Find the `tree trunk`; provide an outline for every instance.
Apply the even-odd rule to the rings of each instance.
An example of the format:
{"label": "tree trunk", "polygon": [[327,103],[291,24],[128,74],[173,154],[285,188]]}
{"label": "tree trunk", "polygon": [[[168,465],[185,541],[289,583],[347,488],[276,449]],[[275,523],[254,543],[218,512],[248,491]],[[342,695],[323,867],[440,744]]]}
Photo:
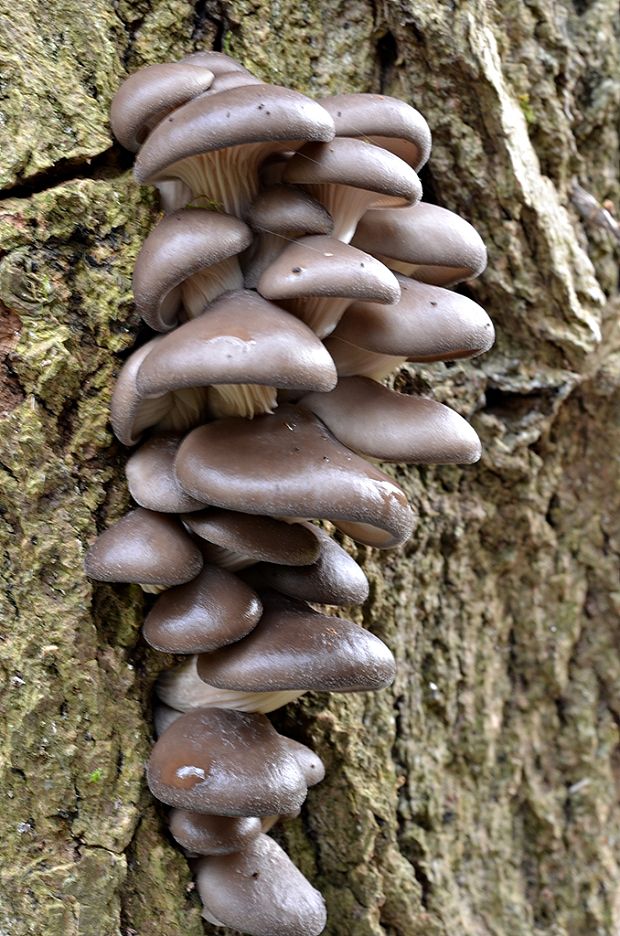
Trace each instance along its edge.
{"label": "tree trunk", "polygon": [[168,661],[141,642],[142,596],[138,587],[92,587],[81,570],[85,550],[100,530],[125,511],[124,451],[113,442],[107,419],[113,377],[140,329],[131,298],[131,271],[138,248],[157,218],[156,199],[131,180],[128,157],[113,145],[106,116],[111,96],[128,71],[213,45],[234,55],[259,76],[318,96],[348,90],[381,91],[409,100],[425,114],[435,135],[431,163],[422,176],[426,198],[461,213],[477,227],[489,246],[489,270],[468,288],[494,319],[499,337],[494,351],[473,363],[403,369],[402,384],[448,403],[473,420],[486,450],[479,466],[394,469],[419,517],[408,546],[383,553],[358,548],[373,587],[362,621],[393,648],[400,669],[393,689],[362,696],[312,696],[276,715],[277,726],[313,747],[326,762],[327,779],[311,791],[300,818],[281,825],[276,835],[328,901],[328,936],[613,936],[620,928],[620,809],[618,805],[620,699],[617,462],[620,449],[617,236],[612,218],[574,186],[575,177],[599,201],[618,202],[618,0],[376,0],[201,0],[20,0],[3,0],[0,180],[2,419],[0,423],[3,658],[1,673],[0,831],[3,849],[0,925],[1,936],[169,936],[221,932],[203,924],[186,862],[175,849],[144,783],[143,768],[151,742],[149,703],[154,676]]}

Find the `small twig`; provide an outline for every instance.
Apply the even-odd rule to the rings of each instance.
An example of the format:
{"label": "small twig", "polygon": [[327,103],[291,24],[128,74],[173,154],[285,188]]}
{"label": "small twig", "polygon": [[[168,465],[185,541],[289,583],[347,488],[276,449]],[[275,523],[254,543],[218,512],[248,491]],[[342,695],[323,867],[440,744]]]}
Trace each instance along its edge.
{"label": "small twig", "polygon": [[609,233],[620,243],[620,224],[606,207],[598,202],[595,197],[586,191],[577,181],[573,181],[571,193],[571,201],[582,219],[587,223],[595,225],[604,229]]}

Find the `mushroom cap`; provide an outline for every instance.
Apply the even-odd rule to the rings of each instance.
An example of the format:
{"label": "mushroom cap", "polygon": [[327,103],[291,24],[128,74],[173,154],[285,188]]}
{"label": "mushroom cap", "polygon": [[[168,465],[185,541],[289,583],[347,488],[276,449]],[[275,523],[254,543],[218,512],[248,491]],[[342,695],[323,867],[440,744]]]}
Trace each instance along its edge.
{"label": "mushroom cap", "polygon": [[141,434],[135,427],[136,418],[141,401],[136,385],[137,374],[140,366],[153,347],[153,342],[147,342],[131,354],[122,366],[113,389],[110,407],[110,414],[113,431],[119,440],[126,446],[134,446],[139,439]]}
{"label": "mushroom cap", "polygon": [[181,59],[181,62],[191,64],[199,67],[208,68],[214,75],[218,77],[222,74],[228,73],[232,71],[244,73],[248,76],[254,77],[249,70],[234,58],[225,53],[211,50],[189,53]]}
{"label": "mushroom cap", "polygon": [[260,834],[241,851],[233,855],[208,857],[198,861],[196,867],[198,892],[205,907],[204,917],[218,925],[225,925],[253,936],[319,936],[326,924],[326,912],[323,897],[307,881],[276,842],[265,834]]}
{"label": "mushroom cap", "polygon": [[189,852],[200,855],[223,855],[238,852],[248,845],[262,830],[261,820],[256,817],[228,817],[207,815],[184,809],[171,809],[169,816],[169,826],[171,834],[178,843]]}
{"label": "mushroom cap", "polygon": [[372,529],[358,531],[370,545],[392,546],[404,542],[412,531],[413,515],[403,492],[390,478],[337,442],[320,421],[306,410],[283,404],[275,413],[259,416],[251,422],[238,418],[221,419],[188,433],[179,450],[174,470],[182,487],[193,497],[227,509],[276,516],[308,516],[357,524],[364,524]]}
{"label": "mushroom cap", "polygon": [[293,739],[286,737],[285,740],[290,751],[297,759],[300,767],[303,773],[308,787],[314,786],[323,780],[325,775],[325,767],[320,757],[313,751],[305,745]]}
{"label": "mushroom cap", "polygon": [[331,115],[335,123],[337,137],[362,137],[366,141],[391,151],[419,171],[429,158],[431,147],[431,133],[428,124],[421,113],[404,101],[385,95],[365,93],[338,94],[320,99],[320,103]]}
{"label": "mushroom cap", "polygon": [[415,362],[445,361],[475,356],[488,350],[494,342],[494,327],[489,317],[481,306],[467,297],[447,289],[418,282],[397,273],[401,294],[398,302],[386,309],[384,305],[365,301],[354,302],[347,308],[331,336],[377,353],[405,357]]}
{"label": "mushroom cap", "polygon": [[283,175],[284,182],[306,185],[338,184],[377,193],[369,208],[408,206],[418,202],[422,194],[421,184],[415,170],[406,162],[387,150],[361,140],[344,137],[338,137],[330,142],[324,143],[310,142],[301,147],[287,163]]}
{"label": "mushroom cap", "polygon": [[276,86],[262,85],[247,85],[209,96],[200,97],[179,108],[150,134],[139,153],[134,172],[139,182],[152,182],[174,176],[171,167],[182,160],[223,148],[251,143],[284,143],[311,140],[329,141],[334,137],[333,120],[321,106],[298,92]]}
{"label": "mushroom cap", "polygon": [[337,378],[335,367],[323,344],[309,328],[289,313],[267,301],[253,291],[242,290],[226,294],[211,304],[202,315],[184,324],[159,340],[145,359],[138,373],[137,382],[139,392],[145,396],[156,396],[169,390],[208,385],[248,383],[295,389],[329,390],[335,385]]}
{"label": "mushroom cap", "polygon": [[398,211],[390,209],[368,211],[359,222],[353,240],[355,246],[373,253],[390,266],[396,261],[403,264],[403,272],[420,281],[441,286],[450,286],[469,278],[477,277],[486,268],[487,252],[483,241],[472,225],[453,212],[438,206],[421,203]]}
{"label": "mushroom cap", "polygon": [[231,216],[198,208],[179,210],[165,217],[150,233],[139,252],[133,275],[133,288],[137,311],[148,325],[156,331],[168,332],[178,324],[181,304],[181,291],[178,287],[195,273],[240,253],[250,245],[252,238],[251,230],[240,220]]}
{"label": "mushroom cap", "polygon": [[279,184],[263,190],[252,203],[246,214],[246,221],[253,230],[262,233],[276,234],[285,237],[298,237],[302,235],[321,234],[329,234],[333,228],[333,221],[328,211],[310,195],[301,189],[288,185]]}
{"label": "mushroom cap", "polygon": [[347,692],[377,690],[391,684],[395,674],[395,663],[392,653],[382,641],[358,625],[347,620],[320,614],[306,604],[273,592],[264,597],[264,613],[259,623],[247,637],[233,645],[198,657],[197,673],[205,682],[218,688],[266,692],[288,689]]}
{"label": "mushroom cap", "polygon": [[151,126],[173,109],[206,91],[213,82],[214,75],[212,71],[189,62],[151,65],[141,69],[126,79],[115,94],[111,104],[110,119],[114,135],[126,149],[136,153],[146,136]]}
{"label": "mushroom cap", "polygon": [[88,552],[85,562],[85,573],[93,579],[110,582],[127,582],[171,586],[187,582],[198,576],[203,564],[202,554],[175,517],[139,508],[125,516],[99,536]]}
{"label": "mushroom cap", "polygon": [[126,475],[130,494],[139,505],[150,510],[166,513],[181,513],[205,509],[204,504],[195,500],[185,493],[179,485],[173,470],[173,464],[182,437],[177,434],[164,434],[151,437],[130,457],[126,465]]}
{"label": "mushroom cap", "polygon": [[368,378],[356,376],[341,379],[334,391],[324,394],[311,394],[301,399],[300,404],[315,413],[338,439],[352,449],[371,457],[386,461],[413,464],[466,464],[478,461],[481,454],[480,440],[471,425],[452,409],[436,401],[397,393]]}
{"label": "mushroom cap", "polygon": [[257,288],[266,299],[283,300],[316,296],[374,300],[383,303],[394,303],[398,301],[400,290],[396,277],[387,267],[372,256],[329,236],[318,235],[304,237],[289,243],[261,275]]}
{"label": "mushroom cap", "polygon": [[143,626],[143,634],[148,643],[157,650],[178,654],[188,654],[212,651],[245,637],[256,625],[262,615],[262,605],[256,593],[245,583],[231,573],[215,566],[205,565],[199,575],[190,582],[164,592],[156,601]]}
{"label": "mushroom cap", "polygon": [[221,816],[265,816],[292,812],[300,807],[306,795],[307,785],[298,761],[284,739],[280,737],[265,716],[215,708],[203,708],[188,712],[171,724],[154,745],[147,768],[147,782],[154,796],[168,805]]}
{"label": "mushroom cap", "polygon": [[289,523],[269,517],[224,510],[207,510],[183,519],[192,532],[211,543],[223,548],[234,551],[254,560],[296,566],[304,566],[317,561],[321,549],[319,537],[315,533],[315,529],[299,523]]}
{"label": "mushroom cap", "polygon": [[262,562],[247,569],[242,577],[256,588],[270,588],[294,598],[321,604],[336,605],[354,605],[364,603],[369,596],[369,585],[366,576],[355,560],[330,536],[319,527],[313,526],[313,530],[320,543],[320,554],[317,560],[310,565],[297,566],[287,565],[277,565],[270,562]]}

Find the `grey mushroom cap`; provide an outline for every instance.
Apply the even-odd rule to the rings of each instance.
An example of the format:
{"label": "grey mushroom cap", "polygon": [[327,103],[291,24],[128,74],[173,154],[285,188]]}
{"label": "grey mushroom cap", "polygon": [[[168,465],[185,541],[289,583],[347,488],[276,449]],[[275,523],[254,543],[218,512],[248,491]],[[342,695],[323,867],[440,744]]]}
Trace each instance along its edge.
{"label": "grey mushroom cap", "polygon": [[182,305],[181,285],[191,276],[240,253],[250,245],[252,238],[251,230],[240,219],[203,209],[194,208],[177,211],[165,217],[150,233],[139,252],[133,275],[133,289],[137,310],[146,323],[156,331],[165,332],[177,326]]}
{"label": "grey mushroom cap", "polygon": [[276,86],[250,85],[231,89],[220,94],[195,99],[177,110],[150,134],[140,152],[135,165],[135,175],[139,182],[152,182],[175,176],[175,164],[210,151],[251,143],[286,143],[307,140],[332,140],[334,135],[333,121],[321,106],[298,92]]}
{"label": "grey mushroom cap", "polygon": [[323,897],[309,883],[275,841],[262,833],[240,852],[233,855],[208,857],[196,862],[197,888],[205,909],[203,915],[208,921],[233,928],[253,936],[319,936],[326,924],[326,912]]}
{"label": "grey mushroom cap", "polygon": [[291,689],[339,692],[371,691],[383,688],[394,680],[395,662],[390,650],[381,640],[351,621],[318,613],[302,602],[271,592],[263,596],[264,613],[259,623],[247,637],[233,645],[199,656],[197,670],[201,679],[210,685],[223,689],[268,692]]}
{"label": "grey mushroom cap", "polygon": [[203,564],[202,554],[175,517],[138,508],[127,515],[100,535],[88,552],[85,562],[85,573],[93,579],[110,582],[127,582],[171,586],[187,582],[198,576]]}
{"label": "grey mushroom cap", "polygon": [[266,816],[293,812],[300,807],[306,795],[307,785],[297,757],[291,751],[284,739],[280,737],[265,716],[217,708],[203,708],[188,712],[172,723],[160,737],[153,748],[147,769],[147,782],[154,796],[169,805],[209,814],[225,816]]}
{"label": "grey mushroom cap", "polygon": [[414,517],[403,492],[390,478],[337,442],[322,423],[306,410],[284,404],[273,414],[259,416],[251,422],[238,418],[221,419],[191,432],[180,446],[175,465],[175,472],[182,487],[193,497],[223,508],[274,516],[307,516],[333,520],[347,532],[354,528],[361,542],[385,548],[404,542],[411,533]]}
{"label": "grey mushroom cap", "polygon": [[259,233],[275,234],[284,237],[298,237],[302,235],[321,234],[329,234],[333,227],[333,221],[328,211],[315,199],[303,190],[290,185],[278,184],[261,191],[246,213],[246,221],[253,230]]}
{"label": "grey mushroom cap", "polygon": [[130,494],[139,505],[148,509],[164,513],[172,513],[176,514],[204,510],[204,504],[187,495],[179,485],[174,474],[173,465],[182,437],[177,434],[163,434],[154,436],[145,442],[129,459],[126,465],[126,475]]}
{"label": "grey mushroom cap", "polygon": [[336,95],[320,99],[320,103],[331,115],[334,120],[337,137],[361,137],[366,141],[385,148],[405,161],[418,171],[428,160],[431,149],[431,133],[428,124],[421,113],[404,101],[384,95],[364,93],[352,93]]}
{"label": "grey mushroom cap", "polygon": [[170,589],[159,596],[144,623],[143,634],[147,642],[157,650],[178,654],[190,654],[213,651],[243,638],[257,625],[262,613],[262,605],[256,593],[245,583],[231,573],[215,566],[205,565],[199,575],[186,584]]}
{"label": "grey mushroom cap", "polygon": [[217,78],[222,74],[234,71],[244,73],[249,76],[254,77],[249,70],[234,58],[225,53],[216,51],[209,50],[191,53],[182,58],[181,62],[209,69]]}
{"label": "grey mushroom cap", "polygon": [[314,563],[302,566],[278,565],[268,562],[261,562],[245,570],[242,577],[256,589],[271,588],[286,595],[305,601],[329,605],[355,605],[362,604],[367,600],[369,593],[369,584],[365,574],[357,563],[335,540],[319,527],[313,526],[313,530],[320,543],[320,555]]}
{"label": "grey mushroom cap", "polygon": [[473,427],[454,410],[436,401],[397,393],[365,377],[348,377],[340,380],[335,390],[326,394],[311,394],[303,398],[299,404],[313,411],[339,440],[355,451],[383,461],[413,464],[466,464],[478,461],[481,455],[481,443]]}
{"label": "grey mushroom cap", "polygon": [[171,834],[177,842],[190,853],[198,855],[221,855],[232,854],[245,848],[262,830],[261,820],[256,817],[227,817],[207,815],[184,809],[171,809],[169,816],[169,826]]}
{"label": "grey mushroom cap", "polygon": [[209,542],[225,549],[234,551],[256,562],[266,561],[271,563],[304,566],[317,561],[321,550],[320,540],[317,529],[300,523],[289,523],[269,517],[224,510],[210,509],[184,518],[186,524],[193,533]]}
{"label": "grey mushroom cap", "polygon": [[484,242],[471,224],[453,212],[438,206],[421,203],[412,207],[396,210],[370,211],[360,220],[353,239],[355,246],[373,253],[389,266],[423,282],[440,286],[449,286],[480,275],[486,267],[487,254]]}
{"label": "grey mushroom cap", "polygon": [[138,391],[146,397],[155,396],[171,390],[209,385],[248,383],[283,388],[326,390],[336,385],[336,370],[322,343],[309,328],[290,314],[250,291],[246,290],[226,294],[210,305],[206,312],[159,339],[140,367],[137,379]]}
{"label": "grey mushroom cap", "polygon": [[133,152],[137,151],[151,128],[172,110],[206,91],[213,82],[214,75],[212,71],[189,62],[150,65],[139,70],[124,81],[112,100],[110,117],[113,134],[125,148]]}
{"label": "grey mushroom cap", "polygon": [[288,737],[285,739],[291,753],[296,757],[304,775],[308,787],[313,786],[322,781],[325,775],[325,767],[320,757],[313,751],[305,745]]}

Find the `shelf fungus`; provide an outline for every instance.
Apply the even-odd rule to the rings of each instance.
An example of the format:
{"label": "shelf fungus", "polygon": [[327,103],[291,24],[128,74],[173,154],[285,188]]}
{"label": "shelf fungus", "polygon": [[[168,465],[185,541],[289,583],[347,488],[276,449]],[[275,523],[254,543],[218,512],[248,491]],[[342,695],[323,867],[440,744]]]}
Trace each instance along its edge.
{"label": "shelf fungus", "polygon": [[136,154],[135,179],[157,186],[165,215],[142,245],[132,278],[136,307],[151,333],[121,367],[110,405],[113,430],[120,442],[135,449],[126,466],[129,491],[138,506],[100,535],[86,557],[86,573],[101,582],[135,582],[158,594],[144,622],[143,637],[154,649],[180,656],[178,664],[160,673],[155,686],[155,743],[146,774],[151,791],[167,807],[170,832],[192,864],[205,920],[255,936],[319,936],[326,923],[324,900],[267,833],[278,820],[298,815],[309,788],[324,777],[324,765],[311,749],[276,732],[266,715],[309,691],[352,693],[382,690],[395,678],[396,661],[384,642],[332,609],[366,602],[370,586],[362,568],[318,521],[326,521],[364,546],[388,549],[404,545],[417,517],[400,486],[374,463],[469,464],[480,458],[480,440],[465,418],[433,399],[396,392],[380,383],[406,363],[452,361],[476,356],[492,347],[494,326],[480,305],[446,287],[480,274],[487,261],[483,242],[470,224],[448,210],[422,202],[418,172],[430,155],[430,129],[420,113],[404,102],[378,94],[342,94],[316,101],[286,88],[269,86],[222,52],[200,52],[175,63],[148,66],[127,79],[112,102],[112,127],[121,144]]}

